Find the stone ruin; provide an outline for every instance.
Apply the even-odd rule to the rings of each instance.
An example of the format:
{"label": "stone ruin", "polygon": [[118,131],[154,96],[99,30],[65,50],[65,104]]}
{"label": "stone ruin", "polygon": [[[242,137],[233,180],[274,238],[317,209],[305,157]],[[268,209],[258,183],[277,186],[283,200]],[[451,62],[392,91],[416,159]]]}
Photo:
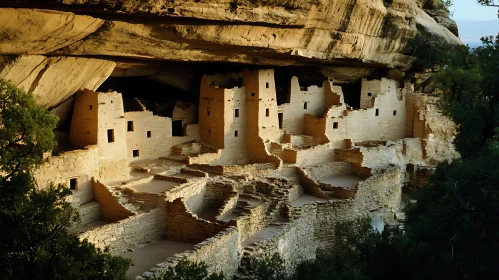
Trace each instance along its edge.
{"label": "stone ruin", "polygon": [[155,274],[182,258],[206,262],[213,271],[222,271],[231,278],[245,278],[249,257],[278,252],[282,256],[289,272],[301,261],[314,258],[317,248],[331,248],[335,224],[342,221],[370,215],[378,228],[403,218],[401,203],[403,187],[420,187],[427,179],[436,163],[458,157],[452,144],[455,133],[455,125],[440,113],[433,98],[414,91],[412,84],[402,84],[390,79],[362,79],[360,91],[355,93],[360,101],[356,109],[346,104],[342,86],[333,84],[333,79],[328,79],[318,86],[302,87],[295,76],[290,81],[289,92],[284,103],[278,104],[273,69],[246,69],[240,73],[205,75],[201,80],[199,104],[175,103],[171,118],[153,114],[138,100],[126,105],[120,93],[83,90],[76,94],[69,132],[35,175],[39,185],[44,186],[49,181],[66,184],[73,192],[70,199],[81,215],[81,223],[70,230],[101,248],[108,246],[112,253],[131,258],[135,264],[128,272],[129,277]]}

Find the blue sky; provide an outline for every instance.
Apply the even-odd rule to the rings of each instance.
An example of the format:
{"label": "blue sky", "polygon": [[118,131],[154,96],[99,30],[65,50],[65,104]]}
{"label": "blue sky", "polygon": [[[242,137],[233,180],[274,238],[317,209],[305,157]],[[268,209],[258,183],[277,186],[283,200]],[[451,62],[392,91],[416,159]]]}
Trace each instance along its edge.
{"label": "blue sky", "polygon": [[452,18],[457,22],[461,39],[464,44],[467,44],[471,47],[475,47],[481,44],[480,38],[484,36],[497,35],[499,32],[499,18],[497,17],[498,7],[485,7],[477,4],[475,0],[453,0],[454,4],[450,9],[453,13]]}
{"label": "blue sky", "polygon": [[461,21],[468,20],[475,21],[494,20],[498,20],[497,13],[498,8],[490,7],[485,7],[480,5],[474,0],[454,0],[453,6],[449,9],[454,12],[452,19]]}

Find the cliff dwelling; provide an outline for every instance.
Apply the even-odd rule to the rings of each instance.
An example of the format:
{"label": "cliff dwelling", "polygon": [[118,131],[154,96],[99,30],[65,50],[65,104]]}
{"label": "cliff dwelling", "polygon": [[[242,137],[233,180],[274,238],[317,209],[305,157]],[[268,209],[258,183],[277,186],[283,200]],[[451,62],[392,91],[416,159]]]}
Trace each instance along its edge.
{"label": "cliff dwelling", "polygon": [[[456,155],[451,144],[454,132],[452,123],[440,114],[428,96],[415,92],[411,83],[402,84],[389,78],[359,80],[358,86],[341,86],[331,78],[303,86],[297,76],[288,77],[287,81],[272,68],[245,68],[238,72],[224,72],[201,76],[198,101],[157,98],[163,89],[135,98],[133,90],[141,91],[140,80],[134,80],[136,87],[126,87],[127,95],[110,89],[101,92],[84,89],[75,94],[68,132],[59,134],[59,147],[36,174],[38,183],[50,181],[67,184],[73,190],[71,201],[79,210],[83,221],[71,231],[102,248],[109,246],[112,252],[132,259],[135,264],[129,271],[129,277],[151,274],[183,257],[194,260],[203,260],[231,277],[244,270],[245,258],[265,252],[279,251],[293,266],[298,258],[313,258],[317,248],[330,246],[328,239],[336,222],[369,214],[378,218],[379,223],[391,223],[398,219],[403,185],[428,178],[427,168],[437,162]],[[356,105],[346,104],[345,99],[352,100]],[[101,88],[113,85],[107,81]],[[357,96],[345,98],[345,87],[347,94]]]}
{"label": "cliff dwelling", "polygon": [[279,252],[289,273],[302,261],[315,258],[317,249],[333,249],[334,226],[339,222],[367,216],[372,217],[377,229],[404,220],[402,190],[423,185],[436,164],[459,157],[452,144],[456,131],[454,123],[439,111],[436,97],[424,92],[425,72],[409,77],[416,44],[422,39],[437,39],[452,45],[462,44],[448,27],[434,20],[421,0],[359,1],[199,1],[59,0],[55,1],[7,0],[0,3],[0,62],[0,77],[35,96],[37,103],[59,117],[56,133],[57,145],[34,176],[41,189],[50,183],[65,183],[71,190],[70,202],[79,212],[82,221],[70,231],[100,248],[109,247],[111,253],[131,258],[135,264],[128,272],[128,278],[155,275],[182,259],[205,262],[211,271],[221,271],[230,279],[244,279],[250,258]]}

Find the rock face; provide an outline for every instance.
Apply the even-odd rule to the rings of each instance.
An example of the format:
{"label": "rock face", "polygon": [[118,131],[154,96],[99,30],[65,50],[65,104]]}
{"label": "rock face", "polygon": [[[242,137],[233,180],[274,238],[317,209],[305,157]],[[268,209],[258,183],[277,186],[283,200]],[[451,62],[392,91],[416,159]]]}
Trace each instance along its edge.
{"label": "rock face", "polygon": [[37,98],[37,102],[44,107],[52,107],[58,105],[77,91],[82,88],[96,89],[109,77],[115,66],[115,62],[106,60],[74,57],[47,57],[39,55],[25,55],[17,57],[3,57],[0,61],[0,77],[11,81],[19,87],[34,94]]}
{"label": "rock face", "polygon": [[[357,79],[376,68],[390,68],[407,69],[413,59],[410,55],[410,47],[414,44],[413,40],[421,31],[451,43],[459,43],[459,39],[446,28],[440,25],[420,8],[421,4],[414,0],[376,1],[366,0],[320,1],[316,0],[298,1],[169,1],[139,1],[79,0],[59,0],[52,4],[42,4],[37,1],[2,1],[0,12],[0,55],[97,56],[114,61],[122,59],[233,63],[239,63],[274,66],[317,66],[327,74],[348,71],[350,77]],[[68,95],[63,95],[59,98],[49,98],[43,103],[47,106],[55,106]],[[349,67],[361,68],[368,71],[351,71]],[[60,71],[67,71],[67,65],[61,65]],[[79,71],[79,65],[75,64],[73,70]],[[448,22],[440,18],[439,22]],[[151,71],[144,71],[148,76]],[[7,77],[4,70],[2,76]]]}

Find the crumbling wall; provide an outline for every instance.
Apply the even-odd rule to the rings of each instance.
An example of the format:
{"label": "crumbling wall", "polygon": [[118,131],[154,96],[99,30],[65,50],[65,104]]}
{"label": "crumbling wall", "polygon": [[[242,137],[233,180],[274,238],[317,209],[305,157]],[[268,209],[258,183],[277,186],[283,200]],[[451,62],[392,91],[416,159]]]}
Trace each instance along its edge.
{"label": "crumbling wall", "polygon": [[51,182],[55,184],[63,184],[69,188],[71,184],[69,179],[76,179],[75,189],[70,197],[70,200],[74,206],[78,206],[93,201],[92,178],[99,178],[99,151],[96,145],[86,147],[86,149],[70,151],[62,153],[58,156],[52,156],[47,158],[42,166],[34,172],[34,177],[39,186],[43,188],[47,186]]}
{"label": "crumbling wall", "polygon": [[304,129],[304,115],[309,114],[318,117],[322,117],[326,108],[325,107],[325,99],[326,91],[324,85],[307,87],[300,87],[299,81],[297,77],[292,77],[290,84],[290,102],[279,106],[278,109],[278,113],[282,115],[282,122],[281,129],[286,132],[292,134],[302,134]]}
{"label": "crumbling wall", "polygon": [[116,222],[98,227],[79,235],[79,239],[86,239],[97,247],[103,249],[106,247],[110,248],[111,253],[115,254],[123,252],[131,248],[135,248],[138,244],[142,244],[154,242],[160,240],[164,232],[165,224],[165,208],[158,208],[146,213],[141,213]]}
{"label": "crumbling wall", "polygon": [[323,248],[327,248],[331,246],[334,239],[334,225],[338,222],[348,220],[352,220],[361,217],[366,216],[375,211],[380,211],[393,214],[399,209],[401,196],[401,174],[400,169],[394,168],[380,174],[374,175],[359,183],[358,189],[354,198],[343,200],[332,200],[320,202],[316,202],[317,206],[317,218],[314,225],[315,231],[315,236],[319,247]]}
{"label": "crumbling wall", "polygon": [[167,238],[171,240],[193,242],[200,242],[209,238],[215,235],[228,227],[227,225],[220,222],[211,222],[198,218],[190,211],[186,207],[183,199],[179,198],[171,202],[167,202],[167,210],[165,234]]}
{"label": "crumbling wall", "polygon": [[160,275],[163,270],[167,267],[176,265],[181,260],[185,258],[190,261],[195,262],[205,262],[208,266],[209,273],[216,272],[223,272],[228,279],[232,279],[238,268],[240,259],[239,260],[238,241],[239,240],[238,231],[232,227],[222,231],[215,235],[195,245],[193,249],[182,253],[176,254],[164,262],[156,265],[151,271],[143,274],[144,277],[148,277],[152,275]]}
{"label": "crumbling wall", "polygon": [[107,220],[114,222],[122,220],[134,215],[134,213],[124,207],[118,200],[105,185],[98,181],[94,181],[93,184],[93,188],[95,200],[100,203],[101,207],[101,217]]}

